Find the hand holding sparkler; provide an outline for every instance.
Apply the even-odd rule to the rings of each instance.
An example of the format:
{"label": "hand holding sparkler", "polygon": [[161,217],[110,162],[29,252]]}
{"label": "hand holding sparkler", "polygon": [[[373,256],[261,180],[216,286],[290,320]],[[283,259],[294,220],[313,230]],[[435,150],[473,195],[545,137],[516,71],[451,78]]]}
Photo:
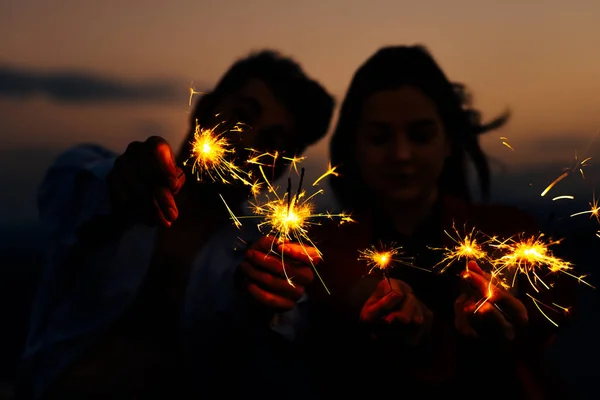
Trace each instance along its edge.
{"label": "hand holding sparkler", "polygon": [[116,159],[114,166],[108,176],[108,183],[111,202],[115,213],[132,221],[145,223],[149,225],[159,224],[168,227],[178,218],[178,210],[174,198],[185,182],[185,175],[181,169],[176,166],[173,153],[169,144],[162,137],[154,136],[149,138],[144,142],[133,142],[129,144],[125,152]]}
{"label": "hand holding sparkler", "polygon": [[303,296],[306,286],[313,282],[314,276],[313,268],[320,262],[319,253],[315,248],[286,241],[282,241],[275,237],[265,236],[258,240],[247,250],[245,258],[239,267],[245,278],[246,288],[249,294],[262,305],[277,311],[286,311],[294,308],[297,302]]}
{"label": "hand holding sparkler", "polygon": [[396,327],[404,328],[400,332],[406,335],[406,343],[411,346],[417,346],[429,330],[433,317],[432,312],[415,296],[411,287],[404,282],[396,279],[378,281],[378,285],[361,309],[360,318],[361,323],[372,324],[382,329],[377,329],[373,334],[373,338],[380,338],[382,334],[392,334],[396,337],[399,332],[389,328]]}
{"label": "hand holding sparkler", "polygon": [[528,312],[523,303],[495,282],[493,276],[482,271],[475,261],[469,261],[468,268],[462,275],[470,289],[459,296],[455,303],[455,325],[461,334],[474,338],[479,337],[484,327],[501,328],[506,339],[513,340],[516,334],[516,326],[522,326],[528,323]]}

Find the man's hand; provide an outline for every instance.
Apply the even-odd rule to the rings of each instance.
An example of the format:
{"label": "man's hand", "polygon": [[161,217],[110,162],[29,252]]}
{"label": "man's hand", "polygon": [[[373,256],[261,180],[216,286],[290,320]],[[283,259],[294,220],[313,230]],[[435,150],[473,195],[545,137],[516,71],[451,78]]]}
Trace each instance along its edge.
{"label": "man's hand", "polygon": [[133,142],[129,144],[124,154],[117,158],[113,168],[108,177],[109,191],[113,208],[117,214],[136,222],[141,222],[152,226],[158,224],[168,227],[178,218],[178,210],[174,198],[185,182],[185,175],[182,170],[175,165],[174,157],[171,147],[164,139],[154,136],[143,142]]}
{"label": "man's hand", "polygon": [[[261,304],[279,312],[293,309],[304,293],[305,289],[314,279],[313,265],[316,266],[321,260],[316,248],[287,242],[283,243],[278,242],[276,238],[265,236],[258,240],[247,250],[245,258],[240,267],[248,293]],[[290,280],[286,279],[286,273]]]}
{"label": "man's hand", "polygon": [[506,339],[513,340],[516,334],[516,326],[525,325],[528,321],[528,315],[527,310],[523,303],[507,291],[498,286],[490,285],[490,275],[483,272],[475,261],[469,261],[467,270],[462,277],[469,286],[469,290],[462,293],[456,301],[454,306],[455,312],[455,326],[460,333],[468,337],[477,338],[481,336],[484,331],[500,330]]}
{"label": "man's hand", "polygon": [[[422,302],[417,299],[409,285],[402,281],[394,279],[381,280],[376,288],[362,308],[360,315],[360,321],[367,324],[372,324],[380,329],[373,335],[377,338],[384,333],[389,336],[390,332],[396,336],[400,334],[405,338],[408,345],[415,346],[419,344],[423,338],[429,331],[433,318],[433,314]],[[392,286],[390,291],[390,281]]]}

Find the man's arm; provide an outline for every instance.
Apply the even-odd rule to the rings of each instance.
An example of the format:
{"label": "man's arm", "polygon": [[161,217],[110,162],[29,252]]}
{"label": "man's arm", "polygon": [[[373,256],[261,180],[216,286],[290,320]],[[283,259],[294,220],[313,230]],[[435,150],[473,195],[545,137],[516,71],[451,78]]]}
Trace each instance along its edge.
{"label": "man's arm", "polygon": [[39,217],[42,228],[49,236],[50,240],[65,244],[70,244],[74,243],[77,230],[95,216],[110,214],[111,209],[107,181],[107,176],[114,164],[117,154],[99,146],[93,145],[81,145],[70,149],[60,155],[54,163],[48,170],[39,188],[38,195],[38,205]]}

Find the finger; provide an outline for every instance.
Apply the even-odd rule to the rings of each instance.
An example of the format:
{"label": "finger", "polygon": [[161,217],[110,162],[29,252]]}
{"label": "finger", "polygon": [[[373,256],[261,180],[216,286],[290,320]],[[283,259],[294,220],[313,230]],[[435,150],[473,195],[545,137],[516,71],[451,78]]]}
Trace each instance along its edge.
{"label": "finger", "polygon": [[497,326],[503,331],[503,335],[509,340],[513,340],[515,337],[515,330],[514,325],[507,321],[500,311],[495,308],[493,304],[487,302],[478,309],[476,313],[482,321],[486,321],[488,324]]}
{"label": "finger", "polygon": [[286,280],[256,268],[251,264],[245,261],[240,264],[241,269],[250,280],[264,290],[269,292],[292,300],[297,301],[301,298],[304,292],[304,287],[300,285],[292,285]]}
{"label": "finger", "polygon": [[152,215],[148,217],[146,222],[151,225],[156,223],[167,228],[171,227],[172,223],[164,214],[161,208],[156,199],[153,199],[154,211]]}
{"label": "finger", "polygon": [[390,324],[395,323],[399,323],[405,325],[413,323],[419,325],[423,323],[423,312],[417,299],[413,294],[407,294],[403,303],[400,310],[391,312],[385,317],[385,321]]}
{"label": "finger", "polygon": [[490,284],[490,282],[484,277],[476,273],[472,272],[464,278],[474,286],[478,292],[490,302],[499,304],[506,308],[506,312],[520,324],[524,324],[528,322],[528,313],[526,308],[521,301],[520,301],[511,294],[499,287]]}
{"label": "finger", "polygon": [[472,326],[469,318],[472,312],[467,311],[473,307],[474,310],[474,304],[468,304],[469,300],[469,296],[465,293],[462,293],[454,303],[455,322],[455,326],[458,331],[462,334],[468,337],[477,338],[478,334]]}
{"label": "finger", "polygon": [[294,282],[300,285],[305,286],[309,285],[314,279],[314,273],[311,268],[301,267],[297,267],[290,263],[283,263],[281,257],[266,253],[254,248],[251,248],[246,251],[246,260],[256,267],[281,278],[286,279],[290,279]]}
{"label": "finger", "polygon": [[401,293],[394,291],[390,291],[388,294],[380,298],[377,298],[375,292],[371,297],[364,305],[361,311],[361,320],[365,322],[374,322],[381,319],[389,313],[400,306],[405,296]]}
{"label": "finger", "polygon": [[177,187],[177,182],[179,177],[179,173],[175,164],[175,160],[174,155],[170,146],[163,138],[156,136],[152,136],[146,140],[146,144],[148,145],[151,152],[152,158],[158,169],[163,174],[165,182],[173,192]]}
{"label": "finger", "polygon": [[269,292],[263,289],[256,284],[252,282],[248,282],[247,287],[248,293],[260,303],[266,306],[279,311],[286,311],[295,308],[296,302],[287,298]]}
{"label": "finger", "polygon": [[283,243],[277,245],[277,251],[282,254],[287,258],[293,259],[293,260],[306,265],[317,265],[320,261],[320,256],[318,251],[316,248],[295,243]]}
{"label": "finger", "polygon": [[186,180],[186,176],[184,172],[181,168],[177,167],[176,172],[178,177],[174,188],[172,188],[173,194],[177,194],[181,189],[184,185]]}
{"label": "finger", "polygon": [[139,141],[134,141],[129,143],[124,153],[128,158],[137,158],[138,155],[145,152],[145,147],[143,143]]}
{"label": "finger", "polygon": [[266,253],[272,252],[276,251],[278,245],[285,242],[280,241],[279,239],[273,236],[264,236],[253,243],[252,247],[260,250]]}
{"label": "finger", "polygon": [[467,265],[467,267],[468,271],[472,271],[483,276],[485,275],[485,274],[482,269],[478,266],[477,262],[473,260],[470,260]]}
{"label": "finger", "polygon": [[401,280],[395,279],[391,279],[383,281],[380,284],[385,287],[384,283],[389,280],[388,287],[389,289],[389,284],[391,283],[392,290],[397,291],[397,292],[406,294],[409,293],[413,293],[413,291],[411,287],[405,282]]}
{"label": "finger", "polygon": [[178,215],[178,209],[173,195],[170,189],[163,187],[159,187],[154,190],[154,198],[159,209],[161,213],[165,218],[168,222],[173,222],[177,219]]}
{"label": "finger", "polygon": [[482,297],[486,297],[491,300],[499,295],[499,290],[494,290],[494,288],[490,281],[480,274],[474,271],[470,271],[462,276]]}

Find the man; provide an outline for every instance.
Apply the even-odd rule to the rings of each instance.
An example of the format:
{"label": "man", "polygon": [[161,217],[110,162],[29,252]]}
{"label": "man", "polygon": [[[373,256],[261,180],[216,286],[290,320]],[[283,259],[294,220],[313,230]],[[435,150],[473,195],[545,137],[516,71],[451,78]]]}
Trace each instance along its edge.
{"label": "man", "polygon": [[[22,368],[22,389],[25,398],[115,398],[178,397],[190,392],[186,373],[194,374],[195,383],[208,387],[212,379],[210,365],[230,338],[238,349],[255,327],[266,328],[273,315],[257,306],[233,286],[235,268],[220,268],[229,265],[238,265],[245,252],[240,250],[238,236],[247,246],[259,232],[250,229],[235,231],[220,195],[238,216],[249,189],[235,181],[230,185],[195,181],[191,169],[183,167],[183,161],[189,157],[196,124],[210,127],[220,120],[241,122],[249,127],[235,141],[236,152],[250,147],[262,151],[274,150],[290,155],[299,154],[326,134],[334,104],[332,97],[316,82],[310,79],[295,62],[269,51],[263,51],[235,63],[225,74],[212,92],[200,98],[193,112],[189,132],[176,157],[163,139],[156,137],[130,144],[124,154],[118,156],[95,146],[78,147],[62,155],[50,169],[41,187],[39,200],[40,218],[50,237],[51,249],[34,307]],[[307,283],[313,278],[306,257],[292,248],[288,256],[297,260],[298,275]],[[237,314],[219,320],[219,310],[234,310]],[[297,283],[293,296],[299,298],[303,288]],[[238,354],[232,362],[239,362],[245,354]],[[265,344],[279,340],[265,337]]]}

